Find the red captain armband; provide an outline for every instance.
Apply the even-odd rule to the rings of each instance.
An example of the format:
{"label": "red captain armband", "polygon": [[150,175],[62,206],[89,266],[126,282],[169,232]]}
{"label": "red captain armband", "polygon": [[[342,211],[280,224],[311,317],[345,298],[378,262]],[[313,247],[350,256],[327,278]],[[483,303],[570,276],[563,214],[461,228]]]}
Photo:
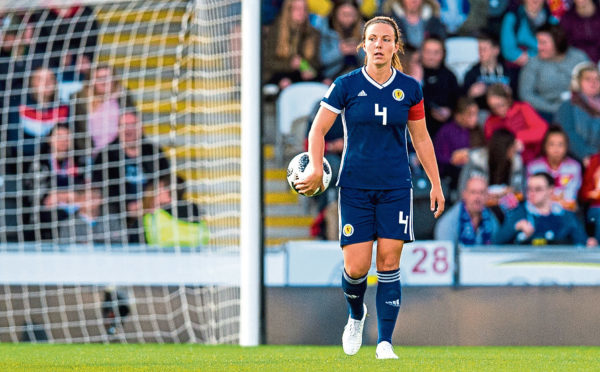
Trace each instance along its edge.
{"label": "red captain armband", "polygon": [[420,102],[414,105],[409,109],[408,116],[408,120],[419,120],[425,118],[425,111],[424,109],[423,98]]}

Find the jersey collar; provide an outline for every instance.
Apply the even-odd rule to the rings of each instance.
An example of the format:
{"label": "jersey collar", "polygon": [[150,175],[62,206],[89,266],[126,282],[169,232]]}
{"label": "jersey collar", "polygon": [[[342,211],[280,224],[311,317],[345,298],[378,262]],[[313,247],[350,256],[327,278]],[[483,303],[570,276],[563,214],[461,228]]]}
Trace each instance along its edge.
{"label": "jersey collar", "polygon": [[394,79],[396,75],[396,69],[392,67],[392,74],[388,80],[385,83],[381,84],[377,83],[375,80],[370,77],[366,71],[366,67],[363,66],[361,70],[365,78],[373,85],[379,89],[382,89],[386,87],[391,84]]}

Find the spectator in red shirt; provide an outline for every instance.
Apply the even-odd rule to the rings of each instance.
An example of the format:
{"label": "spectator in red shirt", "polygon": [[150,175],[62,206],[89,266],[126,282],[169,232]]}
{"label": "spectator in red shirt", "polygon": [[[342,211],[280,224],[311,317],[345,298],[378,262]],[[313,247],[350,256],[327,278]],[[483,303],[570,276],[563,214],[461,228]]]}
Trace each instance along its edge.
{"label": "spectator in red shirt", "polygon": [[539,155],[543,139],[548,127],[547,123],[535,110],[532,106],[525,102],[513,101],[512,90],[507,86],[503,84],[494,84],[488,89],[487,96],[487,100],[491,113],[484,125],[484,132],[485,136],[488,140],[496,129],[504,128],[512,132],[515,136],[522,150],[521,155],[524,163],[526,164]]}

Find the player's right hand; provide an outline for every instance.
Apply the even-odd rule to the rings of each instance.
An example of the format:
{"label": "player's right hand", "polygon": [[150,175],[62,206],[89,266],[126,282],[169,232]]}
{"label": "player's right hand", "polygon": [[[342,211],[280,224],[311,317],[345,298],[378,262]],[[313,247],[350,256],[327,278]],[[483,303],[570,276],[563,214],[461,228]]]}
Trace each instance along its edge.
{"label": "player's right hand", "polygon": [[323,181],[323,172],[313,171],[307,177],[302,180],[295,181],[294,184],[299,193],[307,196],[311,196],[319,190],[324,188]]}

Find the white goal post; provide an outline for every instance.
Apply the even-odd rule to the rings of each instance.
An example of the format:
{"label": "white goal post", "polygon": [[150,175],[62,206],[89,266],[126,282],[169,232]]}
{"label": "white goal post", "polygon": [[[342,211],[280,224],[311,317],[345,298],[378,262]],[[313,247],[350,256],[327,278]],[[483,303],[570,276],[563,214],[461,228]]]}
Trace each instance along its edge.
{"label": "white goal post", "polygon": [[[23,48],[15,47],[0,59],[0,80],[11,82],[0,94],[0,147],[8,160],[0,160],[0,295],[0,342],[176,342],[233,343],[251,347],[260,343],[262,250],[260,35],[260,2],[235,0],[135,0],[33,0],[19,3],[0,0],[0,34],[27,41]],[[77,166],[82,182],[58,187],[52,161],[45,189],[33,169],[54,156],[51,137],[30,138],[21,133],[16,138],[8,128],[19,130],[25,119],[20,115],[37,93],[34,81],[40,69],[52,70],[57,86],[53,104],[69,107],[66,124],[70,132],[68,156],[82,160]],[[114,93],[96,93],[94,68],[112,68],[113,85],[120,83],[118,122],[112,143],[96,150],[93,134],[76,130],[77,122],[91,123],[89,113],[81,114],[78,107],[104,107]],[[128,155],[111,166],[98,161],[99,154],[110,153],[113,143],[125,143],[122,120],[126,112],[135,112],[143,130],[137,148],[160,148],[163,154],[139,154],[139,164]],[[92,10],[83,20],[87,27],[77,31],[77,17],[84,13],[79,9],[61,22],[74,22],[67,35],[58,33],[60,21],[43,30],[54,16],[47,9],[71,6]],[[79,53],[93,55],[88,71],[68,80],[66,55],[75,56]],[[104,196],[92,221],[88,219],[89,188]],[[61,40],[71,37],[86,40],[76,49]],[[70,199],[52,204],[53,196],[63,191]],[[20,148],[34,142],[32,154]],[[88,88],[104,102],[84,94]],[[112,168],[119,169],[120,178],[109,175]],[[82,237],[81,221],[90,222]],[[138,188],[131,193],[128,187],[139,180]],[[58,176],[72,177],[71,168]],[[93,230],[102,221],[105,231]],[[62,49],[52,48],[60,38]],[[141,173],[130,175],[131,166]],[[20,78],[22,89],[13,84]],[[89,147],[78,147],[79,139]],[[114,195],[113,186],[122,193]],[[61,61],[52,66],[52,58]]]}

